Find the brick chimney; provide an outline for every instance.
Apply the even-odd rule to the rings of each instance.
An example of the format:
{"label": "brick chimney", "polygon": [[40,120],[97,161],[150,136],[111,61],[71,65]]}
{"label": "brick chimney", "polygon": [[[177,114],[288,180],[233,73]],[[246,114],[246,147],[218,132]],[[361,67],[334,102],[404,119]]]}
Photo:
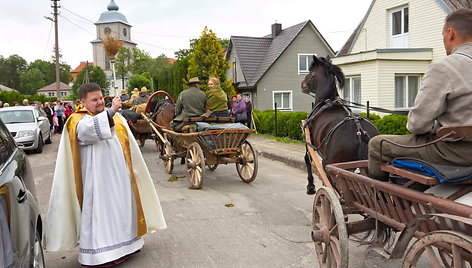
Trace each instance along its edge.
{"label": "brick chimney", "polygon": [[272,32],[271,30],[272,35],[271,33],[272,38],[274,38],[280,34],[282,30],[282,25],[279,23],[275,23],[271,25]]}

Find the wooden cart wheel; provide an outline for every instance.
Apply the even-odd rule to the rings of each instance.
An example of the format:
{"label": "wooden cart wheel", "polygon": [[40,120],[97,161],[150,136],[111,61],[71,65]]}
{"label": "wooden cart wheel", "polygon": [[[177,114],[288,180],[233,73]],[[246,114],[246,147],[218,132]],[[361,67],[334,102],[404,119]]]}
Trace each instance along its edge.
{"label": "wooden cart wheel", "polygon": [[203,181],[205,162],[203,151],[198,143],[194,142],[189,147],[187,150],[186,162],[188,170],[188,178],[192,188],[199,189],[201,188]]}
{"label": "wooden cart wheel", "polygon": [[162,158],[164,162],[165,171],[169,174],[171,174],[173,170],[174,165],[174,161],[171,144],[167,142],[164,145],[164,152]]}
{"label": "wooden cart wheel", "polygon": [[316,193],[313,206],[312,233],[312,238],[315,244],[315,250],[320,267],[328,267],[347,268],[349,259],[349,244],[348,235],[342,208],[338,199],[338,198],[332,189],[324,187],[321,187]]}
{"label": "wooden cart wheel", "polygon": [[453,231],[442,230],[440,231],[434,231],[423,236],[411,246],[407,253],[403,263],[403,268],[416,267],[420,263],[425,264],[425,267],[455,267],[472,267],[472,237]]}
{"label": "wooden cart wheel", "polygon": [[217,170],[216,169],[218,166],[218,164],[213,164],[215,165],[207,165],[208,169],[211,171]]}
{"label": "wooden cart wheel", "polygon": [[248,183],[254,181],[257,175],[258,167],[258,160],[256,152],[251,144],[246,140],[241,146],[241,154],[238,156],[240,161],[236,163],[236,168],[239,175],[242,181]]}

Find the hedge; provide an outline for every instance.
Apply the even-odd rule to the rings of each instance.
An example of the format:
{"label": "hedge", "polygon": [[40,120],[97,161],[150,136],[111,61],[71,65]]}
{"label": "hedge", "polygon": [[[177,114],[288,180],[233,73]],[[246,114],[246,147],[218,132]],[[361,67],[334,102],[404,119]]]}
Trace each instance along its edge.
{"label": "hedge", "polygon": [[[263,111],[253,110],[254,119],[254,123],[258,132],[263,134],[267,134],[279,137],[284,137],[299,140],[304,140],[303,133],[301,127],[301,120],[306,119],[307,113],[305,112],[283,112],[277,111],[277,134],[275,130],[275,115],[274,110],[267,110]],[[370,114],[369,119],[379,130],[380,134],[388,134],[401,135],[411,133],[406,129],[407,115],[388,115],[381,117],[376,114]],[[366,117],[366,113],[362,113],[359,115]]]}
{"label": "hedge", "polygon": [[4,92],[0,92],[0,100],[4,103],[9,103],[12,107],[15,101],[16,101],[21,105],[23,100],[26,99],[31,103],[32,101],[36,101],[44,103],[45,102],[52,102],[56,101],[57,98],[53,97],[46,97],[45,95],[37,94],[33,95],[33,96],[29,95],[25,95],[20,93],[16,91],[2,91]]}

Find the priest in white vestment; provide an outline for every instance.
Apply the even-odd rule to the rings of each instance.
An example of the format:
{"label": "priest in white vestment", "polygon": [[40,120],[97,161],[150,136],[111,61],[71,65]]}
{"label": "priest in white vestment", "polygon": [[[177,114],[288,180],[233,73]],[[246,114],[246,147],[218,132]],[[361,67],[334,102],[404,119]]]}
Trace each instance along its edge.
{"label": "priest in white vestment", "polygon": [[94,83],[86,83],[79,88],[79,98],[86,109],[74,113],[68,120],[59,147],[46,224],[45,247],[47,251],[61,251],[71,249],[79,245],[79,262],[85,266],[113,265],[121,263],[128,256],[140,250],[144,244],[142,236],[153,231],[166,228],[162,210],[149,172],[135,140],[125,120],[116,113],[121,106],[121,100],[118,95],[113,99],[111,108],[106,111],[100,87]]}

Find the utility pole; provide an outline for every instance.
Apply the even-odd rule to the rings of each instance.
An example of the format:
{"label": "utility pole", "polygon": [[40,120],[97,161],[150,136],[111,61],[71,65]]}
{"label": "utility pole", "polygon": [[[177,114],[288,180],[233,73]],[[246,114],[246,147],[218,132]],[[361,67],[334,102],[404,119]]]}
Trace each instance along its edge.
{"label": "utility pole", "polygon": [[60,4],[58,2],[61,0],[50,0],[52,1],[51,6],[53,9],[54,20],[55,30],[55,62],[56,82],[56,96],[59,100],[60,96],[60,71],[59,52],[58,29],[58,17],[59,11],[58,13],[58,8],[60,8]]}

